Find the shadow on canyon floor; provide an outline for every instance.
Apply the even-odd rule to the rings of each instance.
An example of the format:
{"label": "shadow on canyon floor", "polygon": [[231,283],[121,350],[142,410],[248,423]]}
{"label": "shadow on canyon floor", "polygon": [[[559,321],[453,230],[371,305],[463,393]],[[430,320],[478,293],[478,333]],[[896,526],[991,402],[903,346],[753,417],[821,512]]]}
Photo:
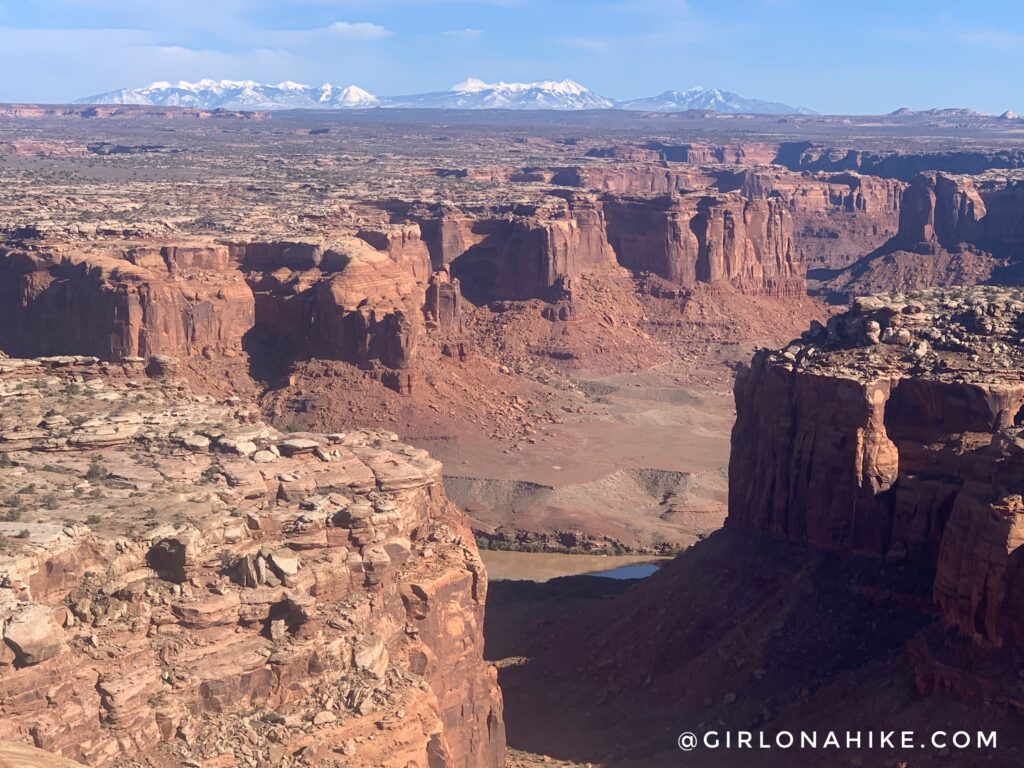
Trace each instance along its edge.
{"label": "shadow on canyon floor", "polygon": [[[1006,707],[967,705],[948,696],[920,697],[915,688],[915,670],[906,653],[907,642],[918,633],[931,631],[930,574],[867,560],[845,560],[785,543],[754,538],[723,528],[643,582],[617,582],[593,577],[571,577],[540,584],[497,582],[491,586],[485,631],[487,658],[497,662],[504,696],[510,748],[578,763],[629,768],[684,764],[702,766],[907,766],[1016,764],[1024,739]],[[999,730],[999,750],[956,751],[954,764],[940,749],[867,749],[803,752],[706,750],[684,756],[675,745],[680,732],[814,730],[824,735],[827,731],[910,729],[923,736],[936,729]]]}

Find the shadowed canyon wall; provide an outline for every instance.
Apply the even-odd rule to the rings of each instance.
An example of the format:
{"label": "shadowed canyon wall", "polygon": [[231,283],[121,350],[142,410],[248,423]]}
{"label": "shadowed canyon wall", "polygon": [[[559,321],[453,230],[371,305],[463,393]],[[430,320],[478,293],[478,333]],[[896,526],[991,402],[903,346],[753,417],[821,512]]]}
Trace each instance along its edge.
{"label": "shadowed canyon wall", "polygon": [[934,598],[946,622],[977,643],[990,647],[1022,644],[1024,617],[1016,586],[1024,579],[1024,534],[1022,413],[1024,385],[1014,373],[1020,347],[1004,347],[998,340],[1015,339],[1024,310],[1019,290],[974,288],[931,293],[914,300],[899,297],[865,299],[780,352],[761,351],[737,377],[735,389],[737,411],[729,470],[729,525],[830,550],[911,563],[934,575]]}

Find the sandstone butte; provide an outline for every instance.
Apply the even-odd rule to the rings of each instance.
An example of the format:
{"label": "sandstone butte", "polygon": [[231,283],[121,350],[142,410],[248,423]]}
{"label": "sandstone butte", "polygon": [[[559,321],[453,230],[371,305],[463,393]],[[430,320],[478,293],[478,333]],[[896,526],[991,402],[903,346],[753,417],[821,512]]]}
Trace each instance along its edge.
{"label": "sandstone butte", "polygon": [[[750,366],[740,372],[735,383],[736,414],[729,470],[729,525],[831,551],[909,564],[933,576],[931,593],[944,623],[983,649],[1016,648],[1024,644],[1024,606],[1020,599],[1024,570],[1019,556],[1024,539],[1024,351],[1020,336],[1024,315],[1024,290],[998,287],[972,287],[874,295],[855,299],[850,310],[812,328],[782,350],[757,352]],[[919,669],[923,689],[960,688],[955,671],[924,665]]]}
{"label": "sandstone butte", "polygon": [[494,670],[482,662],[482,613],[488,582],[462,515],[444,498],[438,461],[381,431],[285,434],[263,424],[253,406],[192,394],[171,358],[130,359],[108,364],[85,356],[0,360],[0,484],[5,505],[0,526],[0,761],[5,765],[66,765],[54,757],[38,761],[5,742],[32,743],[49,753],[94,764],[219,765],[494,766],[504,765],[504,728]]}

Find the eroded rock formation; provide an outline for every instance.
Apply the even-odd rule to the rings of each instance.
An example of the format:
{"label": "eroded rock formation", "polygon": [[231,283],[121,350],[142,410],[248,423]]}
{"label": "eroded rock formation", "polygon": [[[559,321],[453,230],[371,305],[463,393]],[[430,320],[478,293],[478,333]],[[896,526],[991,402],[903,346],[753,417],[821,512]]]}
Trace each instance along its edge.
{"label": "eroded rock formation", "polygon": [[168,362],[101,363],[94,358],[53,358],[40,360],[0,359],[0,432],[2,509],[0,540],[0,740],[25,742],[92,765],[169,763],[452,767],[501,766],[505,762],[501,702],[493,671],[482,662],[482,613],[488,583],[463,516],[444,498],[438,462],[383,431],[284,435],[258,421],[253,407],[192,395],[183,383],[147,373],[169,370]]}
{"label": "eroded rock formation", "polygon": [[4,349],[13,354],[89,354],[107,359],[158,354],[186,356],[220,354],[242,348],[242,336],[254,323],[253,295],[239,272],[232,268],[228,247],[207,241],[187,242],[168,243],[126,242],[80,246],[65,244],[0,249],[0,335]]}
{"label": "eroded rock formation", "polygon": [[939,174],[922,174],[912,179],[904,194],[898,231],[893,246],[913,249],[922,246],[952,250],[964,244],[976,241],[980,235],[979,224],[986,214],[986,208],[980,194],[971,182]]}
{"label": "eroded rock formation", "polygon": [[817,325],[782,351],[760,351],[736,381],[737,419],[732,438],[728,524],[830,550],[910,563],[934,574],[933,597],[946,623],[984,647],[1021,646],[1023,615],[1018,586],[1024,578],[1024,506],[1021,501],[1024,460],[1024,381],[1020,374],[1024,357],[1020,331],[1024,317],[1024,293],[1008,288],[965,288],[859,298],[848,313],[831,318],[827,327]]}
{"label": "eroded rock formation", "polygon": [[804,290],[804,271],[794,252],[792,218],[786,205],[779,199],[749,199],[734,194],[714,196],[664,196],[657,198],[613,198],[605,203],[609,240],[621,265],[631,269],[650,272],[683,286],[705,283],[726,282],[745,291],[778,295],[802,294]]}
{"label": "eroded rock formation", "polygon": [[902,151],[875,151],[844,147],[831,147],[819,145],[809,141],[781,143],[773,162],[793,170],[804,171],[853,171],[864,174],[908,181],[921,173],[938,172],[949,174],[979,174],[991,169],[1011,169],[1024,167],[1024,154],[1017,150],[992,150]]}

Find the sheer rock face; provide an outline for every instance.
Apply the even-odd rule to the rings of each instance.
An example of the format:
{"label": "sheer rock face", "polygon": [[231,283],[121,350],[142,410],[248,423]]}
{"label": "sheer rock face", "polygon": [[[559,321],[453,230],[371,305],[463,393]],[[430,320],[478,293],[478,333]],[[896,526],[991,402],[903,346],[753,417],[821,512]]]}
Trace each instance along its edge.
{"label": "sheer rock face", "polygon": [[793,220],[794,248],[800,261],[808,267],[840,268],[883,245],[897,233],[904,182],[850,173],[820,174],[794,174],[772,168],[746,170],[736,174],[733,183],[749,199],[779,197],[786,201]]}
{"label": "sheer rock face", "polygon": [[557,300],[562,296],[565,281],[583,274],[615,268],[615,256],[608,243],[603,209],[593,196],[569,194],[566,199],[552,198],[541,205],[517,207],[508,211],[472,217],[465,214],[443,213],[422,223],[436,269],[448,266],[452,275],[460,280],[463,294],[475,302],[532,299]]}
{"label": "sheer rock face", "polygon": [[988,151],[984,150],[974,151],[960,149],[945,151],[877,151],[859,150],[846,147],[825,147],[806,141],[780,143],[774,162],[795,171],[829,172],[850,171],[886,178],[909,181],[919,174],[936,171],[948,174],[980,174],[991,169],[1008,169],[1024,167],[1024,154],[1019,150]]}
{"label": "sheer rock face", "polygon": [[1024,241],[1024,222],[1019,213],[1024,194],[1024,185],[1003,179],[977,180],[934,173],[915,176],[904,191],[899,209],[899,226],[895,236],[842,271],[826,283],[835,295],[842,298],[880,291],[907,290],[991,282],[1018,282],[1020,248]]}
{"label": "sheer rock face", "polygon": [[683,286],[692,286],[698,283],[727,282],[744,291],[781,295],[802,294],[804,290],[804,271],[794,252],[792,218],[783,201],[776,199],[748,200],[734,194],[715,196],[665,196],[654,200],[646,198],[615,198],[605,202],[609,239],[620,263],[627,268],[651,272]]}
{"label": "sheer rock face", "polygon": [[55,358],[44,360],[0,359],[0,447],[6,458],[0,476],[4,498],[32,483],[20,520],[0,523],[0,740],[24,742],[91,765],[244,761],[282,765],[343,761],[349,766],[503,766],[504,734],[494,672],[482,662],[482,613],[488,583],[471,535],[460,513],[443,497],[439,463],[382,431],[284,435],[256,420],[255,409],[195,396],[181,382],[145,376],[145,362],[100,363],[93,358]]}
{"label": "sheer rock face", "polygon": [[419,259],[425,252],[415,254],[409,261],[402,261],[400,251],[393,254],[373,248],[366,240],[354,237],[340,237],[328,242],[288,243],[256,243],[243,246],[242,267],[256,297],[255,326],[268,338],[285,339],[295,355],[340,359],[359,364],[376,360],[391,368],[406,368],[414,355],[419,325],[417,318],[423,304],[423,291],[414,274],[424,268]]}
{"label": "sheer rock face", "polygon": [[748,164],[755,165],[772,163],[778,152],[778,143],[750,142],[715,145],[696,143],[692,144],[670,145],[652,141],[649,147],[658,151],[664,160],[702,165],[715,164]]}
{"label": "sheer rock face", "polygon": [[985,203],[972,182],[953,178],[940,174],[923,174],[914,178],[905,190],[899,229],[894,245],[910,248],[924,244],[949,250],[957,247],[961,244],[975,242],[981,234],[980,222],[986,215]]}
{"label": "sheer rock face", "polygon": [[1000,180],[982,181],[930,173],[915,177],[904,192],[899,231],[889,247],[934,251],[955,251],[967,248],[988,252],[1000,257],[1005,256],[1016,257],[1024,240],[1024,221],[1019,214],[1024,196],[1024,183]]}
{"label": "sheer rock face", "polygon": [[661,163],[627,164],[580,166],[558,169],[552,174],[551,183],[600,191],[624,194],[664,194],[672,192],[683,192],[706,188],[714,184],[716,177],[697,168],[681,166],[669,166]]}
{"label": "sheer rock face", "polygon": [[65,245],[36,250],[0,250],[0,322],[4,348],[15,354],[43,354],[86,353],[110,359],[141,355],[166,354],[186,356],[219,354],[240,348],[242,335],[253,325],[254,300],[240,273],[231,266],[228,247],[207,242],[167,244],[119,244],[76,247]]}
{"label": "sheer rock face", "polygon": [[[699,166],[679,163],[625,163],[619,164],[598,164],[559,169],[549,172],[551,183],[609,193],[615,206],[614,195],[710,194],[735,192],[750,201],[778,198],[784,200],[792,217],[794,250],[800,261],[807,265],[840,268],[883,245],[897,234],[901,199],[905,184],[900,181],[850,173],[794,173],[776,166],[763,165],[735,168],[729,165]],[[656,209],[662,204],[655,198],[650,204]]]}
{"label": "sheer rock face", "polygon": [[877,296],[857,300],[849,313],[832,318],[827,328],[816,326],[782,351],[760,351],[736,381],[737,419],[732,436],[728,524],[832,550],[908,562],[934,574],[934,598],[946,622],[982,646],[1016,646],[1024,643],[1024,604],[1019,597],[1024,578],[1024,506],[1022,500],[1024,469],[1024,348],[1019,332],[1024,320],[1024,291],[1001,288],[964,288]]}
{"label": "sheer rock face", "polygon": [[230,357],[247,347],[247,334],[256,327],[297,354],[343,359],[356,363],[376,361],[393,368],[406,368],[414,354],[429,271],[429,256],[414,224],[378,234],[383,251],[356,237],[341,237],[325,242],[253,242],[227,245],[208,241],[91,245],[58,244],[48,248],[0,250],[0,343],[13,354],[56,354],[87,353],[108,360],[150,355]]}

